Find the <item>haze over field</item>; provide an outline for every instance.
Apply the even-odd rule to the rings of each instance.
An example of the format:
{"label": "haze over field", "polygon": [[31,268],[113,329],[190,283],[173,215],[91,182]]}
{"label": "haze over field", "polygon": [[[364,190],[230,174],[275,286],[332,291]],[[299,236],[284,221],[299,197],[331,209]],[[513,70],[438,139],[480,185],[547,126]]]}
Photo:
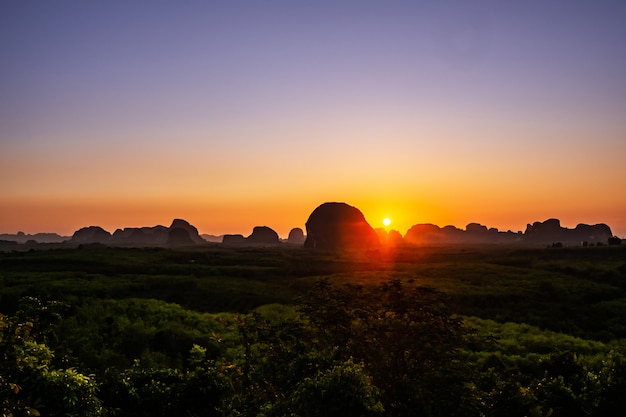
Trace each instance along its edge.
{"label": "haze over field", "polygon": [[166,224],[173,218],[184,218],[206,234],[245,233],[264,223],[285,237],[293,226],[303,228],[310,211],[323,201],[345,201],[360,208],[372,227],[382,227],[384,217],[403,234],[415,223],[464,226],[472,221],[506,230],[524,230],[527,222],[558,217],[566,228],[581,223],[607,223],[616,235],[626,237],[626,3],[622,1],[440,2],[198,2],[4,2],[0,9],[0,232],[55,232],[67,235],[88,224],[106,228]]}

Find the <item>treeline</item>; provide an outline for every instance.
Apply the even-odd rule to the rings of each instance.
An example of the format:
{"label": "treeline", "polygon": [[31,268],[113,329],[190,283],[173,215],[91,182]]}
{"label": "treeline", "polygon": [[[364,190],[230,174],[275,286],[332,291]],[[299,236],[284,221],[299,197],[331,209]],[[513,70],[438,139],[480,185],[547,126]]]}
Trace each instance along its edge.
{"label": "treeline", "polygon": [[447,296],[429,287],[393,280],[370,286],[339,285],[320,279],[295,306],[266,305],[248,313],[199,313],[167,302],[148,299],[89,299],[78,305],[23,297],[16,313],[0,316],[0,399],[3,415],[94,416],[398,416],[621,416],[626,406],[626,351],[620,342],[604,343],[541,330],[525,324],[501,324],[474,317],[452,315]]}
{"label": "treeline", "polygon": [[399,247],[388,253],[373,253],[360,257],[318,253],[292,248],[187,248],[176,250],[157,248],[92,248],[0,253],[0,313],[15,314],[20,298],[27,296],[68,302],[74,310],[106,300],[151,299],[160,300],[199,312],[249,312],[260,306],[273,303],[292,304],[297,296],[301,296],[319,279],[328,278],[335,283],[360,283],[370,285],[397,279],[435,288],[450,297],[449,308],[456,314],[486,318],[501,322],[524,323],[589,339],[608,341],[626,337],[626,245],[587,248],[541,248],[474,246],[457,246],[426,248]]}

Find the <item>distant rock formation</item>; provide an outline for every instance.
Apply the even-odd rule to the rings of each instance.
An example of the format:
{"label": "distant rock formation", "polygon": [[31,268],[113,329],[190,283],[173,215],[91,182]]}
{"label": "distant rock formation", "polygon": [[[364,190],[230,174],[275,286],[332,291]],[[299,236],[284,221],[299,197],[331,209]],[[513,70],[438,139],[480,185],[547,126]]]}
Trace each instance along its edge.
{"label": "distant rock formation", "polygon": [[528,224],[524,235],[526,242],[539,243],[552,243],[559,242],[565,244],[582,244],[583,242],[592,243],[607,243],[609,238],[613,237],[611,230],[608,225],[604,224],[586,225],[588,224],[579,224],[573,229],[561,227],[560,220],[552,218],[542,222],[536,222],[532,224]]}
{"label": "distant rock formation", "polygon": [[387,231],[383,228],[377,228],[375,230],[379,238],[380,243],[387,246],[397,246],[403,242],[403,238],[401,234],[396,230],[391,230]]}
{"label": "distant rock formation", "polygon": [[446,226],[442,228],[432,224],[418,224],[411,227],[405,236],[405,242],[413,244],[422,244],[475,243],[511,243],[518,242],[522,240],[521,232],[515,233],[510,231],[502,232],[495,228],[489,228],[478,223],[469,223],[465,230],[452,226]]}
{"label": "distant rock formation", "polygon": [[217,235],[205,234],[201,234],[200,237],[206,241],[208,242],[215,243],[222,243],[223,241],[223,235]]}
{"label": "distant rock formation", "polygon": [[255,226],[253,230],[252,234],[246,238],[246,241],[251,244],[258,245],[278,245],[280,242],[277,232],[270,228],[266,226]]}
{"label": "distant rock formation", "polygon": [[187,231],[192,242],[198,244],[207,243],[199,234],[198,229],[186,221],[182,219],[174,219],[170,227],[170,231],[174,229],[181,228]]}
{"label": "distant rock formation", "polygon": [[25,243],[29,241],[39,243],[61,243],[72,238],[69,236],[62,236],[58,234],[54,233],[46,233],[26,234],[23,232],[19,232],[16,234],[0,234],[0,240],[10,241],[16,243]]}
{"label": "distant rock formation", "polygon": [[584,224],[578,224],[574,230],[561,227],[559,219],[549,219],[543,222],[537,222],[527,225],[525,233],[519,232],[515,233],[510,231],[502,232],[495,228],[489,228],[477,223],[469,223],[464,231],[453,226],[448,226],[441,228],[432,224],[418,224],[411,227],[407,232],[404,238],[405,242],[413,244],[437,244],[460,243],[510,243],[549,244],[558,243],[568,245],[576,245],[596,243],[607,243],[612,236],[611,229],[605,224],[588,225]]}
{"label": "distant rock formation", "polygon": [[166,244],[168,238],[169,228],[160,225],[152,227],[130,228],[118,229],[114,232],[111,240],[111,244],[116,245],[138,245],[142,246],[151,245],[162,245]]}
{"label": "distant rock formation", "polygon": [[299,245],[303,245],[306,239],[303,230],[300,228],[293,228],[289,233],[287,240],[288,243],[293,244]]}
{"label": "distant rock formation", "polygon": [[311,248],[334,251],[377,248],[381,245],[378,236],[372,227],[368,224],[360,210],[345,203],[335,202],[329,202],[321,205],[312,212],[306,223],[307,236],[304,244],[304,248]]}
{"label": "distant rock formation", "polygon": [[[83,244],[88,243],[102,243],[117,246],[152,246],[201,244],[206,242],[199,234],[197,229],[186,221],[181,219],[174,219],[170,227],[159,225],[151,227],[130,228],[118,229],[111,235],[103,229],[97,226],[93,226],[81,229],[75,233],[70,242]],[[178,231],[172,235],[172,231],[177,229],[184,230],[185,234]]]}
{"label": "distant rock formation", "polygon": [[189,231],[185,228],[181,227],[170,228],[168,233],[167,246],[187,246],[192,245],[195,243],[190,235]]}
{"label": "distant rock formation", "polygon": [[524,234],[527,241],[532,242],[542,242],[547,241],[554,242],[561,241],[565,236],[564,231],[560,224],[560,219],[549,219],[543,222],[535,222],[532,224],[528,224]]}
{"label": "distant rock formation", "polygon": [[469,223],[466,227],[466,232],[470,234],[476,235],[487,234],[489,229],[485,226],[478,223]]}
{"label": "distant rock formation", "polygon": [[403,242],[403,238],[400,232],[392,229],[388,232],[387,237],[387,244],[395,246],[400,244]]}
{"label": "distant rock formation", "polygon": [[75,232],[69,242],[81,244],[98,243],[109,243],[112,236],[109,232],[98,226],[88,226],[80,229]]}
{"label": "distant rock formation", "polygon": [[224,245],[237,245],[235,246],[243,245],[247,242],[244,236],[240,234],[226,234],[223,236],[222,243]]}
{"label": "distant rock formation", "polygon": [[442,243],[451,237],[451,236],[438,226],[433,224],[416,224],[411,227],[404,236],[405,241],[412,244],[421,244]]}

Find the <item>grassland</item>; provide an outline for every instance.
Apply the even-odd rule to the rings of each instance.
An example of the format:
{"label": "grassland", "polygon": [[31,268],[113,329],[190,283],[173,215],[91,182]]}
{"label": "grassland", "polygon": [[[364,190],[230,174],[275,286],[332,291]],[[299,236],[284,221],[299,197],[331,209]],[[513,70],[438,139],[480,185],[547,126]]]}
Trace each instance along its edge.
{"label": "grassland", "polygon": [[[347,372],[367,386],[372,380],[384,406],[368,405],[372,415],[414,415],[391,405],[416,401],[424,415],[439,415],[453,410],[428,401],[451,395],[444,389],[436,392],[436,383],[454,374],[459,382],[455,395],[466,402],[454,405],[456,415],[548,415],[604,415],[621,400],[619,393],[626,383],[626,246],[559,248],[496,246],[401,247],[381,252],[332,254],[309,251],[295,246],[231,248],[214,245],[184,248],[116,248],[97,246],[69,247],[54,245],[23,251],[11,249],[0,253],[0,313],[17,321],[24,301],[34,297],[44,305],[62,306],[53,331],[42,331],[43,339],[56,353],[56,364],[94,374],[101,393],[96,402],[125,415],[155,415],[156,410],[173,410],[160,403],[164,394],[157,390],[143,393],[154,400],[155,408],[141,406],[138,398],[120,401],[119,381],[154,381],[167,373],[165,384],[188,393],[195,389],[200,370],[192,367],[200,351],[205,370],[214,369],[213,380],[220,381],[219,415],[255,415],[265,408],[276,415],[303,406],[287,401],[313,380],[327,382],[333,372]],[[384,365],[395,348],[417,355],[422,366],[397,377],[412,387],[413,393],[394,397],[397,380],[391,380]],[[464,363],[463,370],[422,368],[445,352],[458,352],[446,364]],[[455,337],[435,342],[458,322],[464,342]],[[311,297],[321,282],[333,289],[324,296]],[[430,337],[427,342],[414,330],[417,322]],[[315,366],[302,374],[302,360]],[[284,364],[284,371],[270,367],[273,362]],[[256,387],[252,398],[242,395]],[[395,295],[394,284],[403,292]],[[41,318],[24,323],[45,322]]]}
{"label": "grassland", "polygon": [[8,312],[15,308],[20,297],[26,295],[78,304],[89,298],[107,299],[144,298],[176,303],[187,309],[204,312],[247,312],[261,305],[274,303],[291,304],[317,280],[326,279],[338,284],[374,285],[393,280],[434,288],[448,296],[449,308],[456,313],[504,322],[521,322],[578,336],[602,340],[626,337],[626,247],[543,248],[481,246],[407,247],[384,253],[334,255],[311,252],[287,245],[279,248],[225,248],[218,246],[182,249],[89,247],[22,252],[15,251],[0,253],[1,311]]}

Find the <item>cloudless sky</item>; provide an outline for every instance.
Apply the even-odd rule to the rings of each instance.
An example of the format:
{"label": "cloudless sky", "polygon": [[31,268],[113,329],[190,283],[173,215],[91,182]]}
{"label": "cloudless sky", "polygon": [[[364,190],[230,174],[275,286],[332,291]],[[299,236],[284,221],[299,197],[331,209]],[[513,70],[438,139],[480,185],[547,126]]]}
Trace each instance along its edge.
{"label": "cloudless sky", "polygon": [[473,221],[504,230],[524,230],[527,223],[557,217],[568,228],[580,223],[607,223],[619,237],[626,236],[626,1],[312,1],[101,1],[6,1],[0,2],[0,233],[52,231],[68,235],[82,226],[99,225],[112,232],[117,228],[169,224],[174,217],[184,218],[206,233],[250,233],[254,225],[268,225],[285,237],[292,227],[302,227],[314,207],[326,201],[344,201],[361,209],[372,226],[381,227],[384,216],[402,233],[415,223],[464,226]]}

